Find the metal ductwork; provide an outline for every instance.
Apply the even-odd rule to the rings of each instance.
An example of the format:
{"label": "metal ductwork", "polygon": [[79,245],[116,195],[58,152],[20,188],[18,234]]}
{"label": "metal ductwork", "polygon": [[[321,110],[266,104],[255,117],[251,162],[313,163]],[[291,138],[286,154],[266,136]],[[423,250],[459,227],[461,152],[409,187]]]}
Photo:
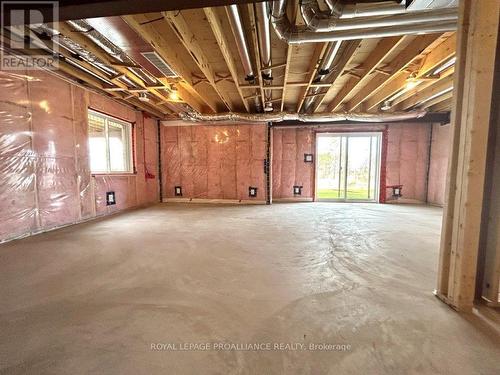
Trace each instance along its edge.
{"label": "metal ductwork", "polygon": [[[381,2],[366,3],[344,4],[342,0],[324,0],[329,10],[329,16],[334,16],[338,18],[366,17],[370,16],[391,15],[403,13],[406,11],[406,1],[396,0]],[[319,8],[318,6],[318,11],[322,11]],[[306,1],[302,1],[303,5]]]}
{"label": "metal ductwork", "polygon": [[[272,63],[271,46],[270,15],[270,5],[266,2],[263,2],[255,4],[256,15],[256,19],[258,35],[261,64],[261,76],[264,82],[268,85],[272,80],[272,71],[271,67]],[[273,111],[272,100],[272,91],[265,88],[264,92],[265,100],[264,107],[264,111]]]}
{"label": "metal ductwork", "polygon": [[[339,24],[342,30],[335,29],[334,31],[321,32],[304,28],[298,28],[291,24],[286,15],[286,0],[272,1],[272,15],[271,20],[276,33],[280,39],[290,44],[296,44],[316,42],[325,42],[373,38],[379,38],[392,36],[422,34],[443,32],[456,30],[457,24],[458,13],[456,8],[451,8],[444,10],[440,10],[440,17],[428,14],[435,11],[425,11],[428,17],[431,21],[413,23],[408,21],[414,14],[402,15],[406,17],[404,23],[390,26],[374,26],[372,25],[387,24],[390,20],[398,17],[378,17],[374,18],[366,17],[358,17],[343,21]],[[341,21],[337,20],[336,25]],[[439,17],[439,22],[435,21]],[[330,21],[321,21],[327,23]]]}
{"label": "metal ductwork", "polygon": [[[255,82],[255,76],[252,65],[250,57],[249,48],[247,44],[240,15],[237,4],[233,4],[226,8],[229,21],[235,40],[238,51],[240,58],[244,71],[246,81],[251,82]],[[258,91],[256,91],[255,96],[255,102],[256,110],[259,111],[261,110],[261,105],[258,94]]]}
{"label": "metal ductwork", "polygon": [[[348,30],[366,28],[384,27],[400,25],[421,24],[433,22],[455,21],[459,18],[456,8],[451,8],[424,10],[409,12],[392,16],[383,16],[384,12],[378,13],[375,7],[371,13],[375,16],[365,17],[362,13],[357,15],[352,18],[342,19],[343,13],[341,13],[339,17],[336,13],[332,14],[320,11],[317,0],[303,0],[300,7],[302,16],[306,25],[306,28],[314,31],[321,32]],[[405,8],[402,8],[404,13]]]}
{"label": "metal ductwork", "polygon": [[269,4],[265,2],[255,4],[256,9],[258,33],[260,54],[262,71],[262,78],[265,80],[272,80],[272,71],[269,67],[272,65],[271,54],[271,44],[270,23],[270,19]]}
{"label": "metal ductwork", "polygon": [[[335,42],[331,42],[324,57],[322,58],[320,66],[318,70],[317,76],[313,82],[318,83],[326,79],[332,70],[334,60],[337,55],[340,48],[342,42],[339,41]],[[320,90],[320,88],[316,87],[311,90],[310,97],[306,98],[304,102],[304,110],[307,112],[310,107],[315,101],[316,98],[314,97]]]}
{"label": "metal ductwork", "polygon": [[277,123],[285,121],[297,121],[309,123],[319,123],[344,121],[367,122],[377,122],[382,123],[387,122],[402,121],[424,117],[428,113],[420,109],[419,111],[386,113],[381,114],[369,113],[329,113],[331,112],[309,114],[284,112],[255,114],[239,113],[201,114],[197,112],[192,112],[181,114],[182,120],[189,122],[222,123],[244,123],[248,124],[253,123],[266,123],[270,122]]}
{"label": "metal ductwork", "polygon": [[[68,24],[85,35],[97,45],[114,58],[126,64],[135,65],[135,62],[122,50],[107,39],[84,20],[77,20],[73,21],[68,21]],[[149,85],[153,85],[157,83],[157,79],[143,69],[139,68],[127,68],[140,78],[144,82]]]}

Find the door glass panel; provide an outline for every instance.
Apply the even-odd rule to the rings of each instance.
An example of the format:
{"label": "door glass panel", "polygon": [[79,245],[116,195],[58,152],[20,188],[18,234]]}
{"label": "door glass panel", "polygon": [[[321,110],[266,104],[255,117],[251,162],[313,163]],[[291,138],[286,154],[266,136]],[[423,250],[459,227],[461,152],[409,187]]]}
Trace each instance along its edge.
{"label": "door glass panel", "polygon": [[352,136],[348,138],[347,185],[347,199],[360,199],[365,200],[369,199],[369,180],[370,158],[370,153],[371,137]]}
{"label": "door glass panel", "polygon": [[342,171],[342,144],[346,142],[340,137],[318,137],[317,141],[318,143],[318,166],[317,173],[318,171],[317,181],[318,197],[322,199],[340,199],[344,198]]}
{"label": "door glass panel", "polygon": [[362,200],[366,201],[378,199],[380,139],[379,134],[367,134],[353,133],[351,134],[322,134],[317,137],[317,160],[316,195],[319,200]]}

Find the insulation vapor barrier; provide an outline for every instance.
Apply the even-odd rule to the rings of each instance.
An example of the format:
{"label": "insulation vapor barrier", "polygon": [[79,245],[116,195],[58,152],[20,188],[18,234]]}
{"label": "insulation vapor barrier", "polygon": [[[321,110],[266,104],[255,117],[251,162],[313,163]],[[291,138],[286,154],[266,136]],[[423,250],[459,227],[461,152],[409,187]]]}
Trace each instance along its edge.
{"label": "insulation vapor barrier", "polygon": [[[156,121],[146,118],[139,112],[43,71],[20,71],[10,72],[0,71],[0,223],[0,241],[47,230],[158,200],[158,181],[144,178],[146,167],[157,177],[157,130]],[[136,141],[136,165],[137,173],[119,176],[109,175],[92,175],[90,169],[88,143],[88,107],[135,123]],[[117,205],[107,207],[105,199],[107,191],[116,191]]]}
{"label": "insulation vapor barrier", "polygon": [[[266,125],[242,125],[240,126],[203,126],[181,127],[162,126],[162,143],[163,195],[167,201],[172,198],[183,199],[217,199],[265,201],[265,182],[264,165],[266,146]],[[249,197],[249,187],[257,187],[257,197]],[[175,194],[175,187],[179,187],[183,190],[181,196]]]}

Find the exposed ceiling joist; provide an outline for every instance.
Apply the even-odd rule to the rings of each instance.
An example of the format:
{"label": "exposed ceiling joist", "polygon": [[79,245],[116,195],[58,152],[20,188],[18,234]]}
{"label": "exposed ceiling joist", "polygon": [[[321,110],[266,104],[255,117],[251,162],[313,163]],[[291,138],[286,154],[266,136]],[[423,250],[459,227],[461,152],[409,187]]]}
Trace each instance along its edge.
{"label": "exposed ceiling joist", "polygon": [[[418,36],[383,69],[389,73],[389,75],[382,73],[376,73],[370,81],[353,97],[346,104],[346,111],[353,111],[360,106],[362,102],[363,102],[377,93],[395,76],[399,73],[409,64],[417,58],[439,38],[439,35],[435,34]],[[378,104],[388,96],[379,95],[382,99],[372,101]]]}
{"label": "exposed ceiling joist", "polygon": [[[438,67],[454,55],[455,38],[451,37],[446,39],[426,54],[422,61],[415,77],[415,80],[423,79]],[[408,77],[408,73],[401,71],[399,71],[388,80],[386,85],[385,85],[366,101],[366,110],[371,110],[405,86]]]}
{"label": "exposed ceiling joist", "polygon": [[[265,0],[184,0],[180,1],[150,0],[133,1],[127,0],[58,0],[58,12],[57,19],[54,19],[54,9],[51,1],[41,1],[37,5],[35,1],[17,2],[19,4],[3,4],[7,7],[15,5],[15,9],[38,10],[43,16],[44,22],[47,23],[80,19],[128,15],[166,11],[173,11],[185,9],[190,9],[210,7],[224,6],[232,4],[240,4],[260,2]],[[6,11],[3,15],[3,25],[8,26],[16,23],[18,19],[10,20],[10,12]],[[12,1],[9,3],[16,3]]]}
{"label": "exposed ceiling joist", "polygon": [[224,90],[221,90],[217,83],[218,79],[216,75],[195,34],[190,29],[187,22],[184,18],[181,12],[176,12],[170,11],[168,12],[164,12],[163,15],[172,28],[176,35],[193,58],[193,59],[221,100],[229,110],[234,110],[231,99]]}
{"label": "exposed ceiling joist", "polygon": [[[93,54],[102,61],[107,64],[111,65],[113,61],[113,58],[84,35],[84,33],[74,31],[68,24],[61,22],[54,26],[64,35],[80,45],[82,47]],[[156,89],[148,88],[144,82],[127,68],[119,66],[115,66],[116,70],[144,89],[145,89],[154,96],[161,100],[168,101],[166,94],[160,92]]]}
{"label": "exposed ceiling joist", "polygon": [[319,66],[319,61],[320,57],[324,55],[329,43],[318,43],[315,47],[311,59],[311,63],[310,67],[308,71],[309,76],[308,83],[301,93],[299,97],[300,98],[297,107],[296,112],[300,112],[303,104],[306,98],[310,88],[315,78],[316,78]]}
{"label": "exposed ceiling joist", "polygon": [[438,81],[432,85],[416,93],[406,100],[402,102],[397,106],[397,110],[403,110],[411,108],[428,99],[445,92],[448,93],[451,88],[453,88],[453,76],[449,76],[445,78]]}
{"label": "exposed ceiling joist", "polygon": [[332,101],[328,105],[327,110],[332,112],[340,109],[340,107],[344,99],[369,77],[373,72],[396,47],[398,47],[405,37],[400,36],[382,39],[370,54],[357,70],[358,76],[351,76],[349,79],[340,90]]}
{"label": "exposed ceiling joist", "polygon": [[329,92],[333,89],[335,81],[343,74],[347,66],[351,63],[354,56],[361,43],[361,40],[355,40],[344,42],[346,45],[339,60],[334,67],[334,72],[327,78],[331,82],[328,87],[327,91],[321,95],[314,105],[313,112],[317,110],[322,104]]}
{"label": "exposed ceiling joist", "polygon": [[247,101],[244,97],[242,90],[240,86],[238,77],[238,73],[234,59],[232,54],[230,50],[228,41],[223,31],[222,23],[220,18],[217,14],[215,9],[211,8],[204,8],[205,17],[206,16],[216,40],[222,55],[225,61],[227,66],[238,92],[242,102],[247,112],[250,112],[250,107]]}
{"label": "exposed ceiling joist", "polygon": [[[217,102],[214,98],[209,96],[194,89],[194,83],[192,77],[192,73],[188,67],[178,57],[177,51],[167,39],[168,35],[162,35],[156,27],[154,22],[150,22],[142,15],[136,16],[125,16],[124,19],[136,32],[140,36],[152,46],[155,50],[172,68],[182,79],[178,86],[180,96],[192,107],[196,109],[200,112],[205,112],[209,109],[204,106],[200,107],[200,102],[188,101],[190,97],[194,97],[199,99],[214,112],[217,112]],[[183,91],[187,91],[190,95],[184,95]],[[175,34],[171,36],[176,38]]]}

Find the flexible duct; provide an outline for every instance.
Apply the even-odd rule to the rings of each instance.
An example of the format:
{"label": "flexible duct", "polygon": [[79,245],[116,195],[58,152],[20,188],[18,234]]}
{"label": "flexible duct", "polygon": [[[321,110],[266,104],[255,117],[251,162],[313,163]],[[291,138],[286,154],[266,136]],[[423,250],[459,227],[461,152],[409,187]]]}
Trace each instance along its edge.
{"label": "flexible duct", "polygon": [[[457,24],[456,20],[439,23],[431,22],[406,25],[400,25],[385,27],[351,29],[340,31],[318,32],[299,29],[292,25],[286,15],[286,0],[272,1],[272,15],[271,20],[276,33],[280,39],[290,44],[298,44],[316,42],[325,42],[360,39],[375,38],[380,38],[392,36],[436,33],[456,30]],[[352,18],[352,25],[359,25],[359,20]]]}
{"label": "flexible duct", "polygon": [[380,114],[370,113],[317,113],[309,114],[284,112],[255,114],[239,113],[201,114],[197,112],[193,112],[185,113],[180,115],[184,121],[214,123],[259,123],[293,121],[322,123],[327,122],[349,121],[364,122],[387,122],[402,121],[424,117],[427,112],[420,110],[419,111],[387,113]]}

